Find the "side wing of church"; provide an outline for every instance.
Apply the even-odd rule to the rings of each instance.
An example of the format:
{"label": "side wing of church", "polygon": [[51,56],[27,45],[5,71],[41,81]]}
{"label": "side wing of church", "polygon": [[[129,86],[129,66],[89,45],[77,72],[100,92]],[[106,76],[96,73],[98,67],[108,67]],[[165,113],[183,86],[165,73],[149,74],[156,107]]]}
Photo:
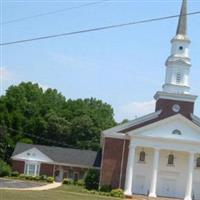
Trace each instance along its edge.
{"label": "side wing of church", "polygon": [[141,194],[153,197],[161,196],[166,197],[181,198],[185,200],[200,200],[200,118],[194,115],[194,106],[197,96],[190,94],[189,77],[191,62],[189,56],[189,49],[190,41],[187,35],[187,0],[183,0],[176,36],[171,41],[171,53],[166,62],[166,76],[162,91],[158,91],[154,97],[156,101],[155,112],[121,125],[109,129],[102,132],[102,156],[100,185],[110,185],[115,188],[123,188],[127,197],[136,194]]}

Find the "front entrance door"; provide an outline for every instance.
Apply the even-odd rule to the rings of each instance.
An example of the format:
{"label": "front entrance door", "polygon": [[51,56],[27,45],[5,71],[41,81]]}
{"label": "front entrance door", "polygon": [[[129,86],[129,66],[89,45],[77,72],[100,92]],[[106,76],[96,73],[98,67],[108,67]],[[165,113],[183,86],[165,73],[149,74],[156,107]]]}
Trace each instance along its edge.
{"label": "front entrance door", "polygon": [[62,182],[63,178],[64,171],[62,167],[60,165],[59,167],[55,172],[55,180],[58,182]]}
{"label": "front entrance door", "polygon": [[135,180],[134,181],[134,185],[133,192],[136,194],[141,194],[145,195],[147,194],[145,177],[143,176],[136,176]]}
{"label": "front entrance door", "polygon": [[175,197],[175,196],[176,192],[175,194],[176,186],[176,181],[172,179],[162,179],[161,191],[161,195],[165,197]]}
{"label": "front entrance door", "polygon": [[195,182],[193,185],[193,194],[194,200],[199,200],[200,198],[200,182]]}

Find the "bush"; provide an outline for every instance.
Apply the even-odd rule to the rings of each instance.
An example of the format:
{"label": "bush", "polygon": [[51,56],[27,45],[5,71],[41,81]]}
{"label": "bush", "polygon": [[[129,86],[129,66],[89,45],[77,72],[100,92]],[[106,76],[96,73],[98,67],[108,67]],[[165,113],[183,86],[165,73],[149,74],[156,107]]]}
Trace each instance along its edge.
{"label": "bush", "polygon": [[1,160],[0,161],[0,177],[9,176],[11,175],[11,167],[5,162]]}
{"label": "bush", "polygon": [[47,180],[48,176],[46,175],[41,175],[40,178],[40,180]]}
{"label": "bush", "polygon": [[34,176],[34,180],[39,181],[41,180],[41,177],[40,176],[36,176],[35,178]]}
{"label": "bush", "polygon": [[85,180],[85,188],[89,190],[93,190],[92,189],[96,190],[98,189],[99,179],[99,170],[91,169],[87,172],[84,182]]}
{"label": "bush", "polygon": [[100,191],[103,192],[111,192],[112,189],[111,185],[103,185],[100,187]]}
{"label": "bush", "polygon": [[52,183],[54,182],[54,177],[48,177],[47,180],[47,182]]}
{"label": "bush", "polygon": [[73,179],[66,178],[64,179],[63,180],[63,184],[65,184],[70,185],[74,183]]}
{"label": "bush", "polygon": [[20,174],[19,177],[21,179],[25,179],[26,177],[26,175],[24,174]]}
{"label": "bush", "polygon": [[122,189],[113,189],[110,194],[112,195],[110,196],[117,197],[124,198],[124,194]]}
{"label": "bush", "polygon": [[12,173],[11,171],[11,176],[14,177],[19,177],[19,172],[17,171],[13,171]]}
{"label": "bush", "polygon": [[76,184],[79,186],[84,186],[85,184],[84,180],[83,179],[79,179],[81,180],[78,180]]}

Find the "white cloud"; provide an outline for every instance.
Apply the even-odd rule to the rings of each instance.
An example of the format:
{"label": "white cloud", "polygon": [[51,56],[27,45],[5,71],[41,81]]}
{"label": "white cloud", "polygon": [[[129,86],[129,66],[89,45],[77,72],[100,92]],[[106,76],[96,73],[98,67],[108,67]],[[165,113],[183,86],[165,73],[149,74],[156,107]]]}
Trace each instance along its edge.
{"label": "white cloud", "polygon": [[1,67],[0,70],[0,76],[2,81],[7,81],[14,80],[16,77],[16,75],[7,68],[5,67]]}
{"label": "white cloud", "polygon": [[155,106],[155,102],[153,99],[152,101],[140,102],[132,102],[125,105],[120,106],[119,108],[115,110],[115,119],[119,122],[123,120],[123,119],[127,119],[131,120],[137,117],[139,117],[147,114],[150,113],[154,112]]}
{"label": "white cloud", "polygon": [[44,92],[49,88],[51,88],[49,86],[38,83],[39,84],[39,88],[40,86]]}

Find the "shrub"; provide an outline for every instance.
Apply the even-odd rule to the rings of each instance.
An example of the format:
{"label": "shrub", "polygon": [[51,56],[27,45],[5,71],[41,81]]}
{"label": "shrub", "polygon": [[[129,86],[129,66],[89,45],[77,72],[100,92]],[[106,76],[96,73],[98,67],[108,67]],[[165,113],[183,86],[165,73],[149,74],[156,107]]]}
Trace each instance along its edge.
{"label": "shrub", "polygon": [[47,180],[48,176],[46,175],[41,175],[40,178],[40,180]]}
{"label": "shrub", "polygon": [[52,183],[54,182],[54,177],[48,177],[47,180],[47,182]]}
{"label": "shrub", "polygon": [[100,191],[103,192],[111,192],[112,189],[111,185],[103,185],[100,187]]}
{"label": "shrub", "polygon": [[1,160],[0,161],[0,177],[9,176],[11,175],[11,167],[5,162]]}
{"label": "shrub", "polygon": [[19,177],[19,172],[17,171],[13,171],[12,173],[11,171],[11,176],[14,177]]}
{"label": "shrub", "polygon": [[85,188],[89,190],[93,190],[92,189],[96,190],[98,189],[99,179],[99,171],[94,169],[89,169],[87,173],[84,182],[85,180]]}
{"label": "shrub", "polygon": [[110,194],[112,195],[110,196],[117,197],[124,198],[124,194],[122,189],[113,189]]}
{"label": "shrub", "polygon": [[85,184],[84,180],[83,179],[79,179],[81,180],[78,180],[76,184],[79,186],[84,186]]}
{"label": "shrub", "polygon": [[68,185],[73,184],[73,179],[66,178],[64,179],[63,180],[63,184],[67,184]]}
{"label": "shrub", "polygon": [[25,179],[26,177],[26,175],[24,174],[20,174],[19,177],[21,179]]}
{"label": "shrub", "polygon": [[41,177],[40,176],[36,176],[35,178],[34,176],[34,180],[39,181],[41,180]]}

